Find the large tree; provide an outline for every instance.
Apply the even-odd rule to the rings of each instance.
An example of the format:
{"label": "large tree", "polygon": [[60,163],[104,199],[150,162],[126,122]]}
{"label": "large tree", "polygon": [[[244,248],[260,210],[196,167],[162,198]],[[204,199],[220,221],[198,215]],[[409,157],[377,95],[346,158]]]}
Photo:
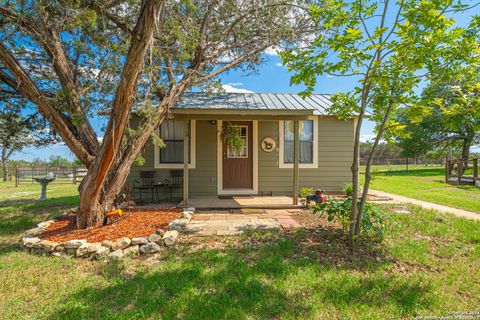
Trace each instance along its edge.
{"label": "large tree", "polygon": [[[80,161],[89,169],[80,186],[80,206],[77,216],[77,225],[81,228],[102,224],[106,211],[110,209],[114,198],[123,185],[133,162],[147,141],[178,100],[192,86],[208,88],[221,73],[233,68],[252,68],[261,61],[263,51],[269,48],[298,41],[313,31],[301,1],[286,2],[265,0],[229,1],[208,0],[200,1],[175,1],[155,0],[133,1],[104,0],[84,1],[65,0],[53,2],[44,0],[30,2],[12,0],[1,6],[0,82],[3,89],[17,92],[34,104]],[[96,133],[89,121],[98,109],[107,110],[108,119],[102,143],[98,142]],[[128,127],[134,103],[141,122],[136,131]]]}
{"label": "large tree", "polygon": [[[477,33],[478,19],[472,19],[471,31],[454,26],[454,20],[449,18],[449,14],[468,9],[462,5],[452,5],[451,1],[416,0],[378,1],[356,0],[352,1],[334,0],[324,0],[321,6],[312,8],[312,19],[319,25],[324,26],[324,31],[312,41],[305,46],[286,51],[283,55],[283,59],[295,74],[291,81],[296,84],[302,83],[306,85],[305,95],[313,91],[320,75],[326,74],[355,79],[357,84],[353,90],[334,96],[334,109],[345,118],[355,118],[356,122],[352,166],[353,193],[349,235],[352,243],[361,230],[371,175],[371,165],[377,146],[385,134],[396,135],[402,127],[394,120],[398,110],[417,101],[416,93],[422,81],[449,72],[455,66],[469,64],[477,57],[478,48]],[[369,110],[373,113],[371,118],[376,124],[376,135],[371,152],[367,160],[363,189],[359,200],[359,149],[361,129],[365,115]]]}
{"label": "large tree", "polygon": [[[405,133],[397,139],[407,154],[412,155],[437,150],[443,151],[450,150],[460,150],[460,158],[467,163],[472,145],[478,142],[480,127],[480,83],[477,64],[469,67],[461,65],[459,69],[448,74],[448,78],[432,79],[424,89],[421,98],[416,106],[411,109],[417,114],[412,117],[402,115],[398,120],[406,126]],[[420,109],[424,112],[415,112]]]}

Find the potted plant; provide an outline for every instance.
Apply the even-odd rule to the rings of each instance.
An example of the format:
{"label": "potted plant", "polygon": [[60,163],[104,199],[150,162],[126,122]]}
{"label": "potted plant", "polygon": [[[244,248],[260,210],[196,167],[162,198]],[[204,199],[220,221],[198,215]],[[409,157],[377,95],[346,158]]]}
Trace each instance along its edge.
{"label": "potted plant", "polygon": [[243,146],[243,140],[241,136],[241,132],[240,127],[237,126],[228,122],[223,126],[222,130],[221,135],[223,141],[227,143],[228,146],[232,149],[237,152],[240,152]]}

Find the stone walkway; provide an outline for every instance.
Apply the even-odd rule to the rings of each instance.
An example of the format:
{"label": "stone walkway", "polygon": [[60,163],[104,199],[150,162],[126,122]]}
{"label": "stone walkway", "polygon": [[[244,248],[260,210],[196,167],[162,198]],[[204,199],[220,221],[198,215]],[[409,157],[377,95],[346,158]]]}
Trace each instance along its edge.
{"label": "stone walkway", "polygon": [[193,218],[183,231],[185,233],[194,236],[225,235],[236,235],[248,230],[264,230],[286,228],[297,228],[301,225],[292,218],[292,213],[301,212],[301,209],[250,209],[240,209],[231,213],[227,211],[214,211],[196,212]]}
{"label": "stone walkway", "polygon": [[460,217],[463,217],[469,219],[476,219],[474,220],[480,219],[480,213],[477,213],[460,209],[450,207],[429,202],[415,199],[399,195],[388,193],[382,191],[374,190],[369,190],[369,194],[385,197],[391,198],[393,200],[384,202],[385,203],[393,202],[400,203],[409,203],[420,206],[426,209],[431,209],[436,210],[443,213],[450,213]]}

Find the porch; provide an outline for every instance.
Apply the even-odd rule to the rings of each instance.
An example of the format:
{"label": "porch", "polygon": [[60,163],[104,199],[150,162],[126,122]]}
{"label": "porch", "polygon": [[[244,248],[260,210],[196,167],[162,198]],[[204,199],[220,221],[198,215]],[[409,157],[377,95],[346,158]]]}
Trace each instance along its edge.
{"label": "porch", "polygon": [[241,209],[246,212],[250,209],[272,209],[290,209],[301,208],[302,204],[294,204],[294,200],[293,197],[287,196],[234,196],[230,197],[216,196],[203,196],[201,197],[197,196],[188,198],[188,203],[185,205],[183,200],[176,206],[181,207],[193,207],[199,210],[218,210]]}

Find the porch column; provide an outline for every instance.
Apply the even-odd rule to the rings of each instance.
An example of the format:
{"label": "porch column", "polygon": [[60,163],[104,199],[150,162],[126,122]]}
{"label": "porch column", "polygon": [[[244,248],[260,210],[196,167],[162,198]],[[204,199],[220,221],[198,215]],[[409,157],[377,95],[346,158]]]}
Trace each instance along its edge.
{"label": "porch column", "polygon": [[294,120],[294,148],[293,150],[294,154],[293,175],[293,205],[297,205],[298,203],[299,185],[299,120]]}
{"label": "porch column", "polygon": [[184,131],[184,147],[183,168],[183,202],[184,206],[188,206],[188,195],[189,187],[188,189],[189,179],[189,171],[188,167],[189,163],[189,130],[190,122],[189,120],[185,120]]}

